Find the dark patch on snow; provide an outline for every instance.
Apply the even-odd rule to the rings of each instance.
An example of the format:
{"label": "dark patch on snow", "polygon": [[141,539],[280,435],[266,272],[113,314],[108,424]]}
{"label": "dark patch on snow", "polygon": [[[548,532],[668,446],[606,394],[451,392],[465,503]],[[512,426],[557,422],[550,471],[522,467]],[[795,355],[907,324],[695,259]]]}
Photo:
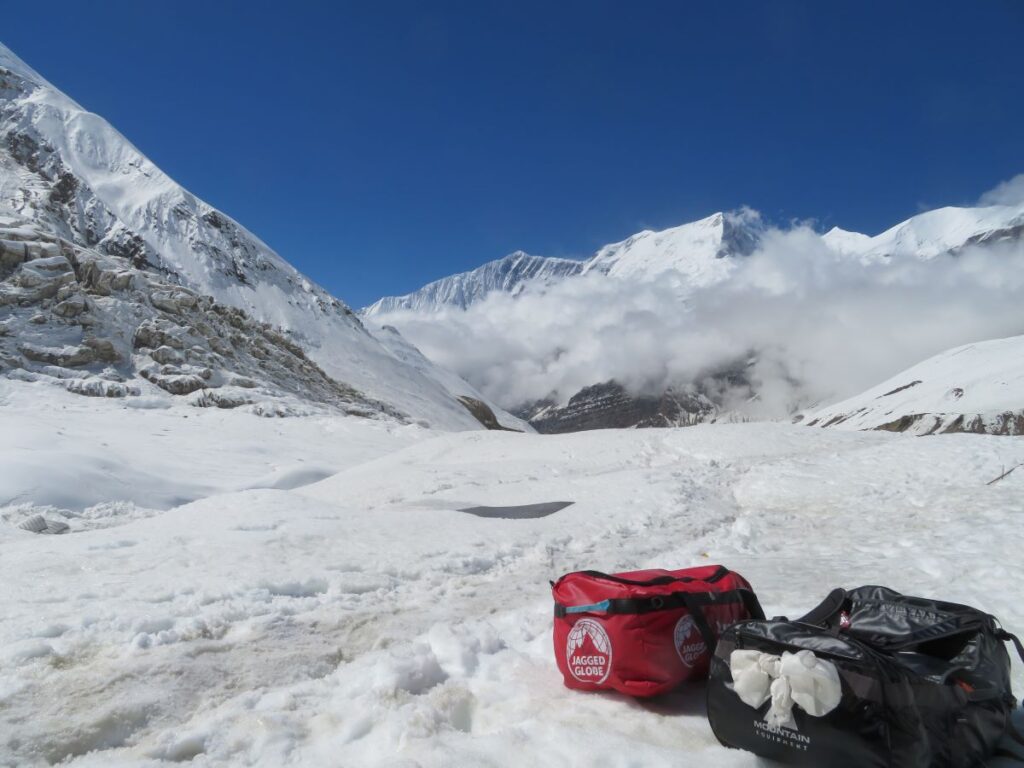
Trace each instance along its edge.
{"label": "dark patch on snow", "polygon": [[573,504],[571,501],[557,501],[522,505],[493,507],[489,506],[479,506],[463,508],[458,511],[485,518],[514,519],[534,519],[548,516]]}
{"label": "dark patch on snow", "polygon": [[922,383],[922,380],[914,380],[908,384],[898,387],[892,390],[881,395],[880,397],[886,397],[908,389],[913,387]]}
{"label": "dark patch on snow", "polygon": [[36,515],[22,522],[18,527],[24,530],[39,534],[61,534],[66,533],[70,530],[69,525],[63,522],[43,518],[41,515]]}

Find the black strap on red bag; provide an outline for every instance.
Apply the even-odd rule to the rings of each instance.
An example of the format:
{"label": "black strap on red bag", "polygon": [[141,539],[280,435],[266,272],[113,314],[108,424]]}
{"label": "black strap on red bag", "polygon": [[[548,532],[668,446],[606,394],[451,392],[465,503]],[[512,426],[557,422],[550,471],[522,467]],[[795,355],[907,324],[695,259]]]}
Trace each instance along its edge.
{"label": "black strap on red bag", "polygon": [[[632,598],[612,598],[591,605],[568,607],[555,603],[554,616],[561,619],[571,613],[598,612],[609,614],[640,614],[669,609],[686,608],[692,616],[695,624],[709,651],[713,653],[717,643],[717,637],[710,626],[702,609],[707,606],[738,603],[743,605],[752,619],[763,620],[765,615],[756,595],[749,589],[737,589],[720,592],[674,592],[666,595]],[[603,578],[636,585],[663,585],[674,581],[691,582],[695,579],[663,577],[645,582],[632,581],[595,572],[585,572]],[[717,580],[713,577],[704,581]]]}

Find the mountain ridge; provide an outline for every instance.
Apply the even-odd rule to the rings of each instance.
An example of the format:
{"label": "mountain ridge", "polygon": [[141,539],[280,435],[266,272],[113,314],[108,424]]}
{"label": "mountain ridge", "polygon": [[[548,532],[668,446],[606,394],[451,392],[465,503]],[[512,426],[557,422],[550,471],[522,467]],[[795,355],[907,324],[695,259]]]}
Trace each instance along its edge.
{"label": "mountain ridge", "polygon": [[[661,231],[645,230],[621,241],[604,246],[582,264],[582,268],[560,280],[583,278],[632,281],[636,284],[663,282],[679,300],[679,312],[702,290],[728,281],[741,259],[756,252],[767,230],[760,216],[747,208],[731,213],[717,213],[700,220]],[[815,253],[815,242],[820,243],[822,259],[828,251],[848,271],[859,263],[866,269],[894,263],[930,262],[945,256],[956,258],[968,249],[1012,244],[1024,240],[1024,204],[946,207],[924,212],[871,236],[834,227],[823,235],[808,229],[798,245]],[[623,426],[623,413],[632,414],[634,426],[731,418],[731,411],[720,402],[673,398],[672,392],[701,391],[700,381],[677,381],[660,393],[626,391],[619,382],[601,377],[575,392],[559,392],[540,401],[506,404],[512,411],[543,431]],[[420,322],[416,313],[431,314],[438,309],[431,296],[421,295],[390,318],[387,312],[376,312],[372,320],[397,324]],[[728,372],[723,382],[753,398],[757,395],[749,381]],[[779,238],[774,235],[766,253],[777,258]],[[516,298],[529,288],[528,283],[506,292]],[[718,374],[701,374],[714,391]],[[471,280],[474,271],[453,276],[447,280]],[[725,368],[741,371],[743,360],[738,358]],[[452,318],[453,322],[478,323],[482,318]],[[489,293],[478,286],[476,302]],[[757,357],[756,348],[740,353]],[[649,417],[657,410],[670,416]]]}
{"label": "mountain ridge", "polygon": [[472,270],[430,282],[415,291],[404,295],[384,297],[359,311],[364,317],[403,310],[422,311],[437,311],[444,307],[464,309],[495,290],[514,295],[532,283],[541,283],[577,274],[582,270],[584,262],[554,257],[533,256],[523,251],[515,251],[503,257],[486,263]]}

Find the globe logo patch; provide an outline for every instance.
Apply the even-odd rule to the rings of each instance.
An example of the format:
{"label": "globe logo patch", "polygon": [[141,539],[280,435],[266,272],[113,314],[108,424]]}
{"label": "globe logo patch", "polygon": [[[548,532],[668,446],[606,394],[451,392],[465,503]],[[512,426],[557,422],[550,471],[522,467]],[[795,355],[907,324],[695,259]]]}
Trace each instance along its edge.
{"label": "globe logo patch", "polygon": [[568,668],[573,678],[582,683],[601,684],[607,679],[611,671],[612,655],[612,644],[605,629],[597,620],[584,618],[577,621],[568,635],[566,645],[566,659]]}
{"label": "globe logo patch", "polygon": [[674,644],[680,659],[687,668],[692,668],[696,662],[702,658],[706,651],[706,645],[691,615],[685,614],[680,618],[675,627],[674,634]]}

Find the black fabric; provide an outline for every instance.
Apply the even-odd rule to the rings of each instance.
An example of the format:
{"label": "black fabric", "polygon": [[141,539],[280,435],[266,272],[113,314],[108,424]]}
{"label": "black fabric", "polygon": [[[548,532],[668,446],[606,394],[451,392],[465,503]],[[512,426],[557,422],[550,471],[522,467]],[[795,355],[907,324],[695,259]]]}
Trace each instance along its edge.
{"label": "black fabric", "polygon": [[[712,661],[708,689],[708,715],[715,734],[724,745],[748,750],[786,764],[842,768],[975,768],[993,753],[1007,728],[1015,704],[1010,687],[1010,661],[1004,643],[1015,638],[999,628],[993,617],[969,606],[905,596],[887,588],[870,586],[849,591],[835,590],[824,602],[796,622],[783,619],[742,621],[725,630]],[[794,707],[795,728],[771,728],[764,720],[769,703],[756,710],[743,703],[731,688],[730,655],[734,649],[749,649],[774,654],[807,650],[835,665],[842,683],[842,698],[837,708],[820,719]]]}
{"label": "black fabric", "polygon": [[1011,721],[1007,727],[1007,735],[1014,741],[1024,747],[1024,736],[1017,729]]}
{"label": "black fabric", "polygon": [[999,629],[996,634],[999,639],[1005,641],[1012,642],[1022,662],[1024,662],[1024,645],[1017,635],[1013,634],[1001,629]]}
{"label": "black fabric", "polygon": [[[704,642],[708,653],[714,653],[718,640],[718,636],[712,630],[704,613],[702,605],[703,601],[697,599],[699,595],[687,595],[686,604],[696,627]],[[737,594],[741,591],[737,590]]]}
{"label": "black fabric", "polygon": [[[613,614],[640,614],[672,609],[701,607],[719,604],[742,603],[752,618],[764,618],[764,613],[755,594],[751,590],[737,589],[720,592],[676,592],[668,595],[637,598],[617,598],[606,601],[608,606],[604,613]],[[554,609],[554,615],[559,618],[567,615],[566,606],[556,603]]]}
{"label": "black fabric", "polygon": [[992,753],[992,757],[1000,758],[1006,760],[1010,760],[1015,762],[1024,764],[1024,757],[1021,756],[1009,750],[999,748]]}

